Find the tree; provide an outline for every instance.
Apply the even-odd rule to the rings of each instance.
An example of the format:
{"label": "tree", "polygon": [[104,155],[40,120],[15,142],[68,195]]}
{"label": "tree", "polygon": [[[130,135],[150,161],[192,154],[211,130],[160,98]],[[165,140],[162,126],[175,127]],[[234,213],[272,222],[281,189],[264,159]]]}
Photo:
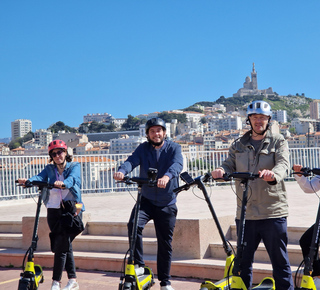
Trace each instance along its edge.
{"label": "tree", "polygon": [[22,137],[16,138],[16,139],[11,141],[8,146],[10,150],[21,147],[23,143],[24,143],[33,139],[34,137],[34,133],[31,131],[29,132],[25,135]]}
{"label": "tree", "polygon": [[162,119],[167,123],[171,123],[172,120],[176,118],[179,123],[186,123],[187,121],[186,114],[170,113],[164,111],[157,116]]}
{"label": "tree", "polygon": [[202,124],[206,124],[207,123],[207,119],[204,117],[203,116],[200,120],[200,121]]}
{"label": "tree", "polygon": [[139,118],[133,117],[133,116],[129,114],[127,119],[125,123],[122,124],[122,129],[126,130],[127,131],[134,130],[138,130],[140,125],[140,124],[144,123]]}
{"label": "tree", "polygon": [[108,125],[94,121],[90,122],[92,123],[83,123],[80,125],[78,130],[80,134],[81,133],[85,134],[88,133],[95,133],[115,131],[116,127],[113,123],[112,123]]}
{"label": "tree", "polygon": [[292,126],[289,130],[290,133],[295,134],[296,134],[296,129],[293,127]]}
{"label": "tree", "polygon": [[76,132],[76,129],[73,128],[66,125],[61,121],[59,121],[49,127],[48,130],[49,130],[53,133],[59,133],[57,132],[62,131],[74,133]]}
{"label": "tree", "polygon": [[195,106],[190,106],[182,110],[187,111],[191,111],[196,112],[203,113],[203,110]]}

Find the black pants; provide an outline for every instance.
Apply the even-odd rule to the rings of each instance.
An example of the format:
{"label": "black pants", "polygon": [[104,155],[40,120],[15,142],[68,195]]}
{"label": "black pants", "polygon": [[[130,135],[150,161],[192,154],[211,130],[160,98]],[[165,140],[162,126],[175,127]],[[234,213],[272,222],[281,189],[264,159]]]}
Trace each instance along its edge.
{"label": "black pants", "polygon": [[[76,270],[71,241],[75,238],[74,237],[70,237],[69,249],[66,251],[59,251],[59,250],[54,253],[54,259],[53,274],[52,279],[56,281],[61,281],[63,270],[65,269],[67,273],[69,279],[76,278]],[[58,224],[62,213],[61,209],[55,209],[47,208],[47,221],[51,232],[52,231],[57,231]],[[66,233],[61,232],[61,236]]]}
{"label": "black pants", "polygon": [[[315,225],[314,223],[303,235],[302,235],[299,241],[302,251],[303,256],[304,258],[308,256],[309,253],[312,240],[313,233]],[[315,255],[313,259],[313,269],[312,276],[320,276],[320,262],[318,252],[319,248],[319,244],[318,243],[316,250]]]}
{"label": "black pants", "polygon": [[[157,268],[158,278],[161,286],[170,285],[170,272],[172,256],[172,241],[174,229],[176,221],[177,209],[176,204],[163,207],[156,206],[149,202],[146,198],[142,198],[139,214],[137,237],[134,254],[134,263],[144,267],[142,232],[146,224],[153,219],[155,228],[158,246],[157,255]],[[132,211],[128,226],[129,237],[131,241],[135,208]]]}
{"label": "black pants", "polygon": [[[254,254],[261,240],[263,241],[271,261],[273,272],[273,276],[275,280],[275,285],[277,290],[294,290],[293,281],[287,249],[287,222],[286,218],[269,218],[271,219],[257,220],[246,220],[245,226],[244,241],[245,245],[241,263],[241,273],[240,275],[245,284],[247,289],[251,289],[252,281],[252,265],[254,258]],[[236,220],[237,224],[237,228],[239,228],[239,220]]]}

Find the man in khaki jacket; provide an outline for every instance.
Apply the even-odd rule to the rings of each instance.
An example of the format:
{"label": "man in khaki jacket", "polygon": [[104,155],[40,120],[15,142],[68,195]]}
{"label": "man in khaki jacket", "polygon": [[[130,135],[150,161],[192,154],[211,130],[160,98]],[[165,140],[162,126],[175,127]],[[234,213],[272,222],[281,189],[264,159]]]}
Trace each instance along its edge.
{"label": "man in khaki jacket", "polygon": [[[254,101],[248,106],[247,113],[247,121],[251,126],[251,130],[238,139],[234,141],[229,150],[229,157],[223,162],[221,166],[212,172],[212,178],[221,178],[224,173],[241,172],[251,172],[259,175],[260,179],[249,180],[248,185],[249,187],[248,196],[244,240],[245,245],[242,257],[240,275],[247,288],[250,289],[252,282],[252,265],[255,251],[262,239],[268,252],[272,265],[276,289],[287,289],[294,290],[293,282],[287,250],[287,223],[288,209],[287,196],[284,181],[286,175],[289,168],[289,155],[288,144],[281,134],[274,134],[268,129],[272,115],[271,108],[267,102],[261,101]],[[237,209],[236,222],[238,227],[240,216],[243,190],[239,181],[236,181],[237,205]]]}

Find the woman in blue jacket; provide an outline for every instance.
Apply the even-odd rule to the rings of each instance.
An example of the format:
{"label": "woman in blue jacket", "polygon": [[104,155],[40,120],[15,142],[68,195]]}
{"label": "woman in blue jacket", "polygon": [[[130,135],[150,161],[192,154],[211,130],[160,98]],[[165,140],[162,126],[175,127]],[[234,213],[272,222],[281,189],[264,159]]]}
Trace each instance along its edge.
{"label": "woman in blue jacket", "polygon": [[[51,247],[54,254],[54,263],[51,290],[61,290],[62,270],[66,269],[69,281],[63,290],[78,290],[79,286],[76,280],[76,272],[71,240],[77,235],[68,233],[62,229],[61,218],[64,205],[71,204],[76,206],[74,215],[81,214],[84,209],[81,197],[81,191],[80,164],[77,162],[72,162],[72,157],[68,154],[66,142],[59,140],[54,140],[49,144],[48,149],[50,157],[49,163],[53,162],[53,164],[48,164],[39,174],[28,179],[28,181],[45,181],[50,184],[54,184],[55,188],[51,189],[48,194],[44,199],[44,203],[47,209],[47,220],[50,230]],[[27,180],[26,178],[19,178],[19,183],[24,185]]]}

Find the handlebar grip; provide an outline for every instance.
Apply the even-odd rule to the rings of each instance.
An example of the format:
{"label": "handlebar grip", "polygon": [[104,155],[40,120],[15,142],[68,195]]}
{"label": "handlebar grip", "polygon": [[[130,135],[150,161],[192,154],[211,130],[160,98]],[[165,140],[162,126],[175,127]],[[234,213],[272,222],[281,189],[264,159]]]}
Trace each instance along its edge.
{"label": "handlebar grip", "polygon": [[316,175],[320,175],[320,168],[315,168],[311,171]]}
{"label": "handlebar grip", "polygon": [[207,172],[204,176],[202,181],[204,182],[208,182],[211,178],[212,180],[212,176],[210,172]]}
{"label": "handlebar grip", "polygon": [[188,190],[190,187],[190,185],[186,184],[184,185],[179,187],[173,190],[173,192],[177,194],[182,191],[184,190]]}

